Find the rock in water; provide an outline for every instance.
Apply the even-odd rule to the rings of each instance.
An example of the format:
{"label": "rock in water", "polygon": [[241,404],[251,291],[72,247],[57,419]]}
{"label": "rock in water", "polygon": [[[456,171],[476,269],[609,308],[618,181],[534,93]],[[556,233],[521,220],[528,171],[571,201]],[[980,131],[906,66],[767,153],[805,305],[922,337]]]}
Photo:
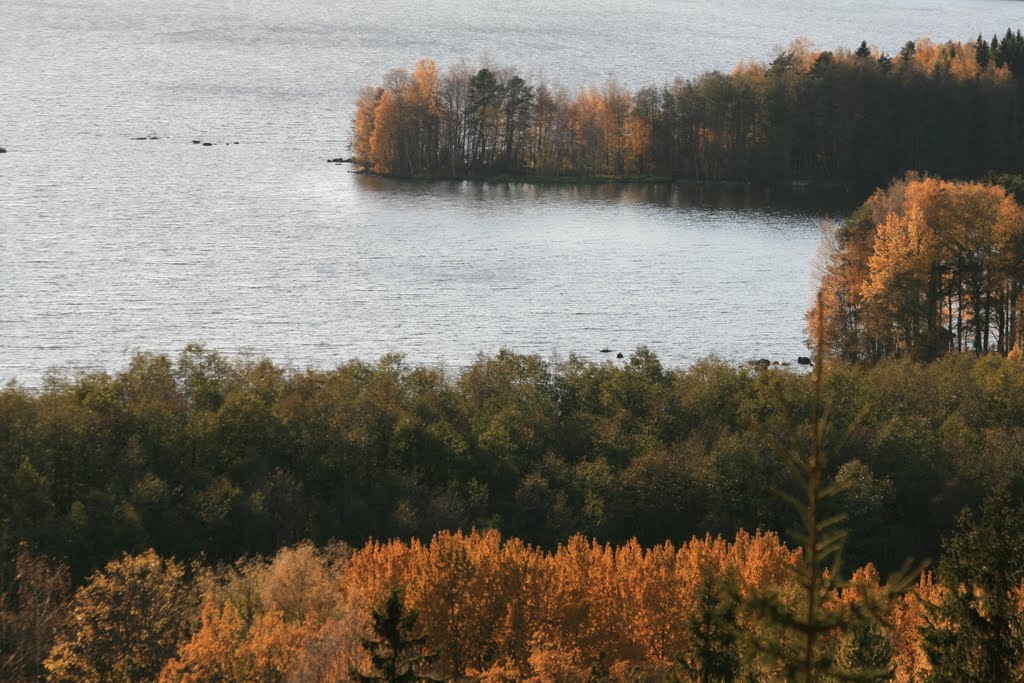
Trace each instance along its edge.
{"label": "rock in water", "polygon": [[804,357],[802,356],[797,358],[797,363],[801,365],[813,365],[812,360],[808,357]]}
{"label": "rock in water", "polygon": [[202,142],[202,146],[209,146],[207,147],[213,146],[213,143],[208,142],[204,142],[203,144]]}

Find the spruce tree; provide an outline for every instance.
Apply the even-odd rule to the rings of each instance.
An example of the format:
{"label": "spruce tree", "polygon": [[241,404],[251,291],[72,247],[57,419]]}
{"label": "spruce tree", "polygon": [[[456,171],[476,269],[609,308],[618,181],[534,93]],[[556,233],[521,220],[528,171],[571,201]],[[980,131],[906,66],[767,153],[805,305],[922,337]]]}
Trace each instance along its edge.
{"label": "spruce tree", "polygon": [[988,44],[983,37],[979,33],[975,46],[976,61],[981,69],[985,69],[987,67],[990,60],[990,49]]}
{"label": "spruce tree", "polygon": [[372,616],[375,639],[362,639],[362,646],[371,657],[374,673],[367,675],[353,669],[350,674],[354,679],[363,683],[379,682],[396,683],[410,683],[418,681],[433,681],[431,677],[417,673],[436,659],[436,653],[426,652],[424,648],[426,637],[422,635],[414,635],[417,627],[418,613],[405,607],[404,592],[400,589],[393,589]]}
{"label": "spruce tree", "polygon": [[867,671],[880,672],[879,678],[886,679],[893,668],[895,649],[889,635],[881,624],[877,620],[862,619],[853,624],[840,644],[837,660],[840,667],[848,671]]}
{"label": "spruce tree", "polygon": [[928,606],[926,626],[922,630],[924,650],[933,666],[928,681],[970,683],[988,681],[1024,681],[1024,622],[1017,607],[1017,592],[1024,578],[1024,509],[1012,509],[1006,493],[997,493],[984,501],[977,517],[969,509],[960,516],[956,531],[943,545],[943,552],[938,569],[939,583],[946,589],[941,603]]}
{"label": "spruce tree", "polygon": [[679,658],[689,680],[697,683],[725,683],[736,680],[741,666],[741,653],[737,624],[739,604],[739,592],[735,577],[730,575],[721,580],[709,567],[701,571],[697,592],[697,604],[695,612],[689,619],[688,627],[692,640],[693,648],[689,657]]}

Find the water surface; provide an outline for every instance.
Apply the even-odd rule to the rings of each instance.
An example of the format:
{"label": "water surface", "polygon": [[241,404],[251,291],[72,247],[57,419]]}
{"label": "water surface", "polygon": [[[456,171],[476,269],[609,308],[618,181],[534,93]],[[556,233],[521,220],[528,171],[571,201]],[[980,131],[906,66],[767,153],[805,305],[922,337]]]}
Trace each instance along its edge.
{"label": "water surface", "polygon": [[354,97],[361,85],[427,55],[446,65],[489,58],[573,86],[617,78],[631,88],[731,66],[740,58],[770,59],[775,48],[802,34],[827,47],[873,42],[891,53],[911,37],[962,38],[1019,25],[1023,4],[1006,0],[941,0],[930,2],[728,2],[595,0],[587,3],[434,1],[264,0],[4,0],[0,5],[0,145],[10,152],[0,156],[0,382],[14,377],[33,385],[48,366],[117,369],[133,350],[174,352],[193,340],[230,353],[249,349],[298,366],[323,366],[400,350],[413,361],[461,366],[502,346],[546,356],[574,351],[599,359],[602,346],[625,351],[647,343],[669,364],[684,364],[711,352],[736,361],[752,357],[793,358],[804,351],[804,311],[812,293],[812,267],[820,211],[756,192],[626,187],[551,187],[398,182],[358,177],[323,160],[346,152]]}

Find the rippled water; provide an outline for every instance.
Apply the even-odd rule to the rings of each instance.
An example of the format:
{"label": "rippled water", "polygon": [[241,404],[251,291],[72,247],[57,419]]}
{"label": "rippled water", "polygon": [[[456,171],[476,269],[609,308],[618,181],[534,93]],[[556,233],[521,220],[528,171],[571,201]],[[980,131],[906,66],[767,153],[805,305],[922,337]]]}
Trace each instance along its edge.
{"label": "rippled water", "polygon": [[33,385],[47,366],[119,368],[132,350],[174,351],[194,340],[228,352],[250,349],[296,365],[329,366],[351,357],[373,358],[394,349],[416,361],[459,366],[502,346],[549,355],[650,345],[671,365],[712,353],[737,360],[755,356],[791,358],[802,351],[819,211],[775,209],[765,196],[657,188],[553,188],[384,181],[356,176],[323,160],[345,152],[354,96],[360,86],[425,54],[445,64],[484,56],[571,85],[616,78],[632,87],[733,65],[741,57],[770,58],[773,48],[802,33],[824,46],[855,45],[864,38],[894,52],[906,39],[927,34],[939,39],[997,33],[1020,23],[1023,4],[1006,0],[947,0],[928,2],[639,2],[596,0],[589,3],[311,0],[230,2],[207,0],[4,0],[0,5],[0,145],[10,152],[0,156],[0,381],[15,377]]}

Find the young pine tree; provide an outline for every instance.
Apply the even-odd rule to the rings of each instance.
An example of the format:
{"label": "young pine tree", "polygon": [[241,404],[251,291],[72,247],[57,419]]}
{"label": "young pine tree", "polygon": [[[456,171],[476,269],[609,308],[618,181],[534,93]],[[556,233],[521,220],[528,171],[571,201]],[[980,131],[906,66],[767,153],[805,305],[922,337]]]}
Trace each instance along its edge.
{"label": "young pine tree", "polygon": [[[793,577],[799,589],[797,603],[787,603],[773,593],[756,596],[753,604],[778,636],[766,638],[757,645],[768,661],[783,672],[786,680],[808,683],[827,680],[864,681],[890,680],[892,676],[891,668],[866,665],[866,653],[847,653],[841,657],[827,644],[829,639],[856,643],[859,631],[874,648],[874,636],[878,634],[883,607],[891,595],[906,588],[912,580],[912,574],[904,571],[885,586],[879,595],[873,596],[864,591],[859,600],[831,608],[825,606],[833,592],[851,584],[841,579],[841,557],[847,533],[838,527],[845,519],[844,515],[826,515],[827,504],[845,488],[841,480],[827,485],[825,478],[830,454],[826,444],[830,413],[823,399],[824,357],[824,318],[819,314],[810,415],[809,433],[797,424],[786,403],[782,401],[789,426],[785,442],[768,436],[769,443],[787,464],[801,490],[796,496],[778,492],[798,512],[803,529],[795,535],[804,551],[793,569]],[[835,450],[840,449],[854,433],[863,417],[863,412],[851,424]],[[819,293],[818,311],[822,310]]]}
{"label": "young pine tree", "polygon": [[375,639],[364,639],[361,644],[371,657],[374,673],[365,675],[355,670],[350,672],[352,678],[363,683],[379,682],[396,683],[411,683],[417,681],[433,681],[431,677],[419,674],[418,670],[430,665],[436,657],[436,653],[424,653],[426,636],[414,635],[417,625],[418,613],[405,607],[404,592],[400,589],[393,589],[372,616]]}

